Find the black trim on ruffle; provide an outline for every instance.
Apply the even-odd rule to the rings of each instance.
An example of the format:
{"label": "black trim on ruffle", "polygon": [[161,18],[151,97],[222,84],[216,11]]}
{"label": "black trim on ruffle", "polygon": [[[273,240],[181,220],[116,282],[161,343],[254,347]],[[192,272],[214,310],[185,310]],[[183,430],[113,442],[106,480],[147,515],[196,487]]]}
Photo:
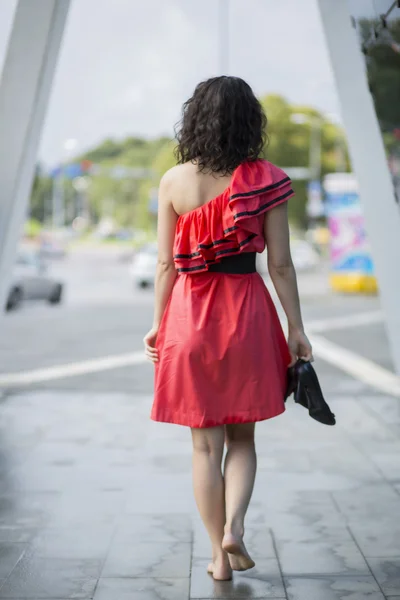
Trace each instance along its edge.
{"label": "black trim on ruffle", "polygon": [[289,191],[282,195],[269,202],[264,204],[258,208],[252,211],[243,211],[239,213],[235,214],[233,218],[236,219],[243,216],[254,216],[260,213],[264,210],[275,204],[280,201],[283,200],[294,193],[292,189],[289,190]]}
{"label": "black trim on ruffle", "polygon": [[209,249],[215,246],[215,245],[219,245],[225,243],[232,243],[232,240],[225,239],[221,239],[208,244],[199,244],[198,247],[204,249]]}
{"label": "black trim on ruffle", "polygon": [[215,253],[215,256],[218,256],[230,253],[231,252],[235,252],[239,251],[242,247],[248,243],[258,235],[255,233],[253,233],[241,242],[239,244],[236,248],[231,249],[221,250]]}
{"label": "black trim on ruffle", "polygon": [[172,258],[183,259],[189,259],[200,256],[200,252],[195,252],[191,254],[180,254],[174,255],[174,257]]}
{"label": "black trim on ruffle", "polygon": [[[231,253],[239,252],[241,248],[247,244],[258,235],[253,233],[241,242],[239,244],[237,247],[231,249],[227,249],[216,252],[215,256],[225,255]],[[176,269],[179,272],[188,272],[193,271],[206,270],[206,265],[213,263],[217,261],[211,260],[207,260],[203,265],[194,267],[184,267]]]}
{"label": "black trim on ruffle", "polygon": [[245,197],[259,195],[274,189],[278,188],[284,184],[285,183],[290,182],[290,178],[288,176],[286,177],[280,181],[257,190],[245,192],[237,193],[231,196],[230,195],[230,200],[234,200],[233,199]]}
{"label": "black trim on ruffle", "polygon": [[[233,240],[221,239],[213,242],[209,244],[198,244],[198,247],[202,249],[210,249],[215,246],[218,245],[225,243],[233,243]],[[174,255],[173,259],[189,259],[200,256],[200,252],[197,251],[191,254],[180,254]]]}
{"label": "black trim on ruffle", "polygon": [[225,232],[222,233],[227,234],[238,229],[238,227],[239,226],[235,225],[231,227],[230,227],[223,231]]}
{"label": "black trim on ruffle", "polygon": [[183,268],[179,268],[178,267],[177,272],[181,273],[184,272],[196,271],[201,270],[206,270],[205,264],[200,266]]}

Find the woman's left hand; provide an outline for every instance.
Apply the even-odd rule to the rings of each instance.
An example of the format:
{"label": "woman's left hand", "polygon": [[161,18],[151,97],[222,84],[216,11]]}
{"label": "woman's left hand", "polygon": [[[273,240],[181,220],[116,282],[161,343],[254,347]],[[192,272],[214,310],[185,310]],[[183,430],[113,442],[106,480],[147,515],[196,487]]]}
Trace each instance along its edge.
{"label": "woman's left hand", "polygon": [[145,336],[143,340],[145,347],[145,355],[150,361],[154,363],[158,362],[159,358],[158,351],[156,347],[157,338],[158,334],[158,328],[153,327]]}

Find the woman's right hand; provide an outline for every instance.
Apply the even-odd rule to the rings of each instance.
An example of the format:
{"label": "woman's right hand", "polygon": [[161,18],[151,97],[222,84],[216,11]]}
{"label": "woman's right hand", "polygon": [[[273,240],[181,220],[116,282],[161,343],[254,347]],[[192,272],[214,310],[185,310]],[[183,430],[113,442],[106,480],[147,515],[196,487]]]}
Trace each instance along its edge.
{"label": "woman's right hand", "polygon": [[311,362],[313,361],[312,347],[304,331],[298,330],[289,330],[288,343],[289,349],[291,356],[291,362],[289,366],[292,366],[296,363],[297,359],[303,359],[304,361]]}
{"label": "woman's right hand", "polygon": [[153,326],[151,330],[146,334],[143,340],[145,348],[145,355],[150,361],[154,363],[158,362],[159,358],[159,354],[156,345],[158,333],[158,328]]}

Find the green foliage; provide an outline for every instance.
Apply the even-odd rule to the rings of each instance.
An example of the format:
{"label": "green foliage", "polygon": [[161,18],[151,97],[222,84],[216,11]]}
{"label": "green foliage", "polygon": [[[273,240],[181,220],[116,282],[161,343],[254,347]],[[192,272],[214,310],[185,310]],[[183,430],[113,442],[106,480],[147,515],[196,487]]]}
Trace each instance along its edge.
{"label": "green foliage", "polygon": [[36,238],[40,233],[42,229],[42,225],[40,221],[36,220],[37,219],[30,218],[25,222],[24,229],[24,234],[29,238]]}
{"label": "green foliage", "polygon": [[41,169],[39,164],[36,169],[33,185],[32,186],[30,204],[30,217],[38,222],[44,223],[48,219],[50,218],[51,210],[52,180],[41,173]]}
{"label": "green foliage", "polygon": [[[393,50],[388,40],[383,35],[382,39],[378,38],[377,43],[368,49],[367,62],[367,70],[370,89],[373,97],[377,114],[383,131],[389,131],[400,127],[400,54]],[[370,37],[373,27],[377,26],[378,21],[364,19],[359,22],[362,42],[363,44]],[[388,29],[393,39],[400,44],[400,19],[388,20]]]}
{"label": "green foliage", "polygon": [[88,160],[94,163],[110,166],[118,165],[122,166],[149,167],[157,154],[162,147],[170,141],[169,138],[162,137],[152,140],[147,140],[142,138],[128,137],[125,140],[119,141],[108,139],[103,142],[96,148],[80,156],[78,160]]}

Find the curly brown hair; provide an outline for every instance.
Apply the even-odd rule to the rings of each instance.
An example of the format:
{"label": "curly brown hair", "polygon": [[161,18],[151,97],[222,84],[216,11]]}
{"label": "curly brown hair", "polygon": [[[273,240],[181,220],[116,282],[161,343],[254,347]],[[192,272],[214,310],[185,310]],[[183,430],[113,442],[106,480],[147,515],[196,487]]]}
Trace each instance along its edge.
{"label": "curly brown hair", "polygon": [[229,174],[243,162],[257,160],[262,153],[266,142],[266,133],[267,119],[260,103],[255,96],[250,86],[241,78],[229,76],[222,76],[209,79],[198,84],[192,96],[184,104],[182,110],[182,118],[176,128],[176,136],[178,143],[175,151],[178,164],[195,161],[200,171],[208,171]]}

